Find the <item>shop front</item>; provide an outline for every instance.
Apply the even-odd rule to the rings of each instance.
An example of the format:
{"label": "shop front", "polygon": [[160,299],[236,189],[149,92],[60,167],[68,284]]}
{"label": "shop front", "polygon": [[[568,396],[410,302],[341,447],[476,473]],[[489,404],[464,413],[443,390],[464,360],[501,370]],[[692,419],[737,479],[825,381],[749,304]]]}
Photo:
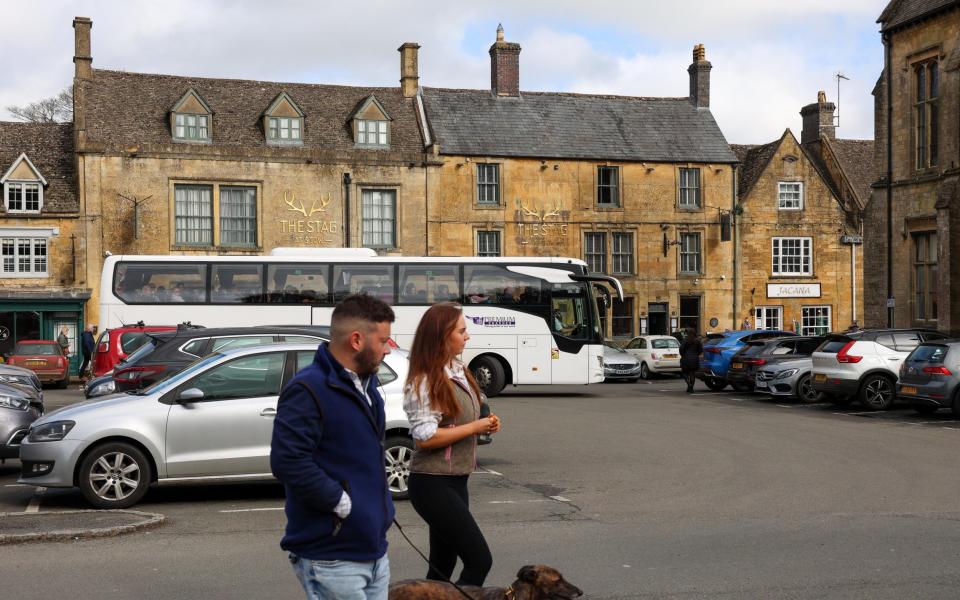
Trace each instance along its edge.
{"label": "shop front", "polygon": [[70,371],[71,375],[77,375],[82,361],[82,354],[79,346],[83,325],[85,299],[72,299],[67,301],[47,300],[0,300],[0,355],[5,359],[13,353],[17,342],[21,340],[57,340],[62,331],[66,336],[69,344]]}

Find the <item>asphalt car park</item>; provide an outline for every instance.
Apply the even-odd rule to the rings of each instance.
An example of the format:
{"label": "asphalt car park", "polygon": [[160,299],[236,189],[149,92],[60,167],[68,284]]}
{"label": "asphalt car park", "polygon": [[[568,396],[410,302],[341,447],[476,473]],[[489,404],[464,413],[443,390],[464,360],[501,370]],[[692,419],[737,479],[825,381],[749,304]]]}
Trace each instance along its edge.
{"label": "asphalt car park", "polygon": [[[960,550],[954,451],[960,439],[960,423],[948,411],[922,417],[903,404],[888,412],[775,400],[764,395],[709,391],[699,382],[693,395],[684,394],[681,379],[666,377],[635,383],[509,389],[491,404],[505,425],[492,444],[479,449],[479,470],[470,478],[471,506],[494,554],[494,566],[487,583],[494,585],[510,583],[521,565],[541,563],[556,567],[592,599],[720,597],[724,598],[816,597],[847,598],[951,597],[960,581],[953,559]],[[283,492],[278,484],[153,487],[135,509],[167,516],[163,527],[120,537],[4,547],[0,578],[22,598],[51,597],[67,589],[78,598],[303,597],[278,543],[284,526]],[[78,490],[40,490],[16,484],[18,461],[0,466],[0,512],[55,511],[87,508]],[[394,527],[388,533],[393,579],[423,576],[426,567]],[[397,519],[413,542],[426,549],[426,528],[407,501],[399,501]],[[48,410],[82,400],[80,390],[46,391]],[[57,564],[38,578],[35,564]]]}

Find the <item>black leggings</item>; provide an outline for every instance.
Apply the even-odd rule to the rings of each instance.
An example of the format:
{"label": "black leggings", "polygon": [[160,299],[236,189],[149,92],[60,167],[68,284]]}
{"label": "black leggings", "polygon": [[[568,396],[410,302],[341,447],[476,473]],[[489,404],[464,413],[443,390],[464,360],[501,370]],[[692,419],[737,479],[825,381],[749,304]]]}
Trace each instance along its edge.
{"label": "black leggings", "polygon": [[688,387],[692,389],[696,381],[696,374],[697,370],[696,368],[690,369],[685,368],[681,370],[683,378],[686,382]]}
{"label": "black leggings", "polygon": [[463,562],[463,569],[456,583],[462,585],[482,586],[492,566],[492,557],[485,539],[469,510],[469,502],[467,486],[468,476],[431,475],[411,472],[408,483],[410,500],[415,510],[429,526],[429,561],[433,567],[428,569],[427,579],[446,581],[451,579],[458,556]]}

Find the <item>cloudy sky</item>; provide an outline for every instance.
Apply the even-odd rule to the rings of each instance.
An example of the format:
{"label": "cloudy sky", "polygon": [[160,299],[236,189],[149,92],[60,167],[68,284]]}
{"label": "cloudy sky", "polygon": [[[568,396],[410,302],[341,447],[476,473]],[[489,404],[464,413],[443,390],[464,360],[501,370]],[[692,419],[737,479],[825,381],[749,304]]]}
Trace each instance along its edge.
{"label": "cloudy sky", "polygon": [[94,68],[212,77],[385,86],[399,85],[399,44],[409,41],[420,43],[420,85],[440,87],[489,88],[489,51],[498,23],[503,23],[508,41],[521,43],[521,90],[686,97],[692,47],[703,42],[713,66],[711,77],[711,109],[730,143],[763,143],[777,138],[788,126],[799,136],[801,106],[815,101],[819,89],[836,102],[838,72],[850,78],[840,86],[840,138],[873,138],[872,89],[881,70],[883,54],[876,20],[887,0],[804,0],[788,3],[765,0],[725,0],[708,2],[533,0],[439,1],[353,0],[349,2],[186,0],[38,0],[5,4],[5,24],[0,46],[4,75],[0,80],[0,121],[12,118],[4,108],[51,96],[72,82],[73,16],[87,16],[93,20],[92,52]]}

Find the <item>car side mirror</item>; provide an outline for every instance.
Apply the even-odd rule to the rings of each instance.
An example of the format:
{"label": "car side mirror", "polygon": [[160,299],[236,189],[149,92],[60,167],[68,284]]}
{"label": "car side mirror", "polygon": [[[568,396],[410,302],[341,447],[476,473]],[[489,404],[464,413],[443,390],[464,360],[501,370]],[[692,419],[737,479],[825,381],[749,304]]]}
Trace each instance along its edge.
{"label": "car side mirror", "polygon": [[179,393],[177,397],[177,403],[189,403],[201,400],[204,398],[204,392],[198,388],[189,388]]}

